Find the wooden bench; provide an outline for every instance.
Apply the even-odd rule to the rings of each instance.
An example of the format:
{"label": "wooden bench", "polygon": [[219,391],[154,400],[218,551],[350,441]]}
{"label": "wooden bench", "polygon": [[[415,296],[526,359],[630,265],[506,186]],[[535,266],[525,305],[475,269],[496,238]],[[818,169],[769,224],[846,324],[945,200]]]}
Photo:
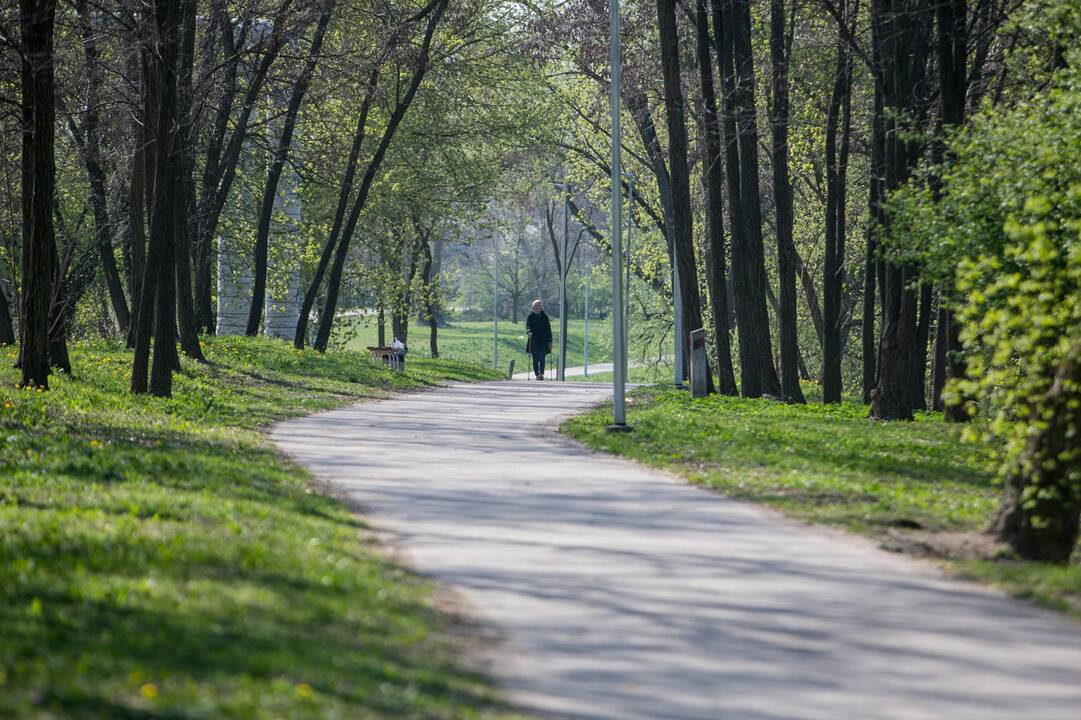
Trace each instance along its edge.
{"label": "wooden bench", "polygon": [[392,347],[378,346],[368,346],[369,358],[374,362],[381,363],[394,370],[400,371],[404,370],[404,358],[400,352]]}

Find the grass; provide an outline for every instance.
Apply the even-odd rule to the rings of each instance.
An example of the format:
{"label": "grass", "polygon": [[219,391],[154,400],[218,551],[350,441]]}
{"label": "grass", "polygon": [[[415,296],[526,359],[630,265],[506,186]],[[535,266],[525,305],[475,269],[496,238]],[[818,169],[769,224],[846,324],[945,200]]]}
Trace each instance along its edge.
{"label": "grass", "polygon": [[[972,533],[984,529],[997,504],[998,488],[975,447],[960,440],[958,431],[933,413],[920,414],[913,423],[882,423],[866,419],[866,407],[857,403],[790,405],[769,401],[714,396],[696,400],[683,391],[651,387],[638,389],[627,401],[628,422],[634,426],[633,434],[606,433],[604,428],[610,421],[610,408],[602,408],[567,421],[562,431],[593,448],[624,455],[654,466],[674,470],[691,481],[735,497],[768,505],[800,520],[831,525],[879,538],[894,537],[912,528],[929,533]],[[950,566],[956,571],[1081,618],[1081,563],[1063,567],[1005,559],[954,561]]]}
{"label": "grass", "polygon": [[[492,340],[493,326],[491,322],[463,321],[452,321],[448,326],[439,328],[437,334],[440,357],[469,362],[491,367],[493,344]],[[516,371],[529,370],[529,357],[526,353],[525,316],[516,324],[504,319],[499,322],[498,362],[504,372],[511,359],[516,360]],[[609,322],[602,320],[590,320],[589,358],[591,363],[611,362],[611,327]],[[342,335],[348,337],[347,348],[360,351],[376,344],[377,332],[374,323],[368,324],[366,319],[355,319]],[[584,358],[584,322],[578,319],[568,319],[567,367],[582,366]],[[430,331],[427,324],[413,322],[410,327],[409,344],[410,357],[430,357],[429,344]],[[553,332],[557,339],[554,345],[558,349],[558,319],[552,318]],[[390,327],[388,322],[387,331],[390,340]]]}
{"label": "grass", "polygon": [[207,367],[185,362],[170,400],[132,396],[126,391],[130,355],[121,347],[96,341],[73,346],[74,377],[52,376],[50,392],[16,389],[13,348],[0,348],[0,718],[466,718],[503,716],[484,681],[455,662],[450,619],[435,609],[428,584],[383,559],[343,504],[313,492],[303,471],[289,465],[262,439],[260,428],[276,420],[394,391],[425,387],[446,378],[489,379],[490,371],[460,363],[413,359],[403,374],[368,365],[358,354],[301,352],[273,340],[225,338],[206,341]]}

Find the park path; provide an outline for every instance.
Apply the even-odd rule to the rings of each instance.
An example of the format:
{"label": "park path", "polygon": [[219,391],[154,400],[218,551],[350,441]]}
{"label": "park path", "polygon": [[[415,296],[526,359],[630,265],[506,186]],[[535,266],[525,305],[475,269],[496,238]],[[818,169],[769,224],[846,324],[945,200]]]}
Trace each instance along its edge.
{"label": "park path", "polygon": [[1081,715],[1081,626],[972,584],[945,578],[933,566],[881,551],[862,539],[799,525],[759,508],[729,500],[627,461],[590,453],[554,435],[560,416],[606,399],[609,388],[596,384],[503,382],[449,387],[324,413],[278,424],[271,437],[290,456],[367,508],[368,519],[420,572],[453,589],[501,638],[486,650],[491,672],[513,702],[535,716],[597,720],[923,720],[1077,720]]}

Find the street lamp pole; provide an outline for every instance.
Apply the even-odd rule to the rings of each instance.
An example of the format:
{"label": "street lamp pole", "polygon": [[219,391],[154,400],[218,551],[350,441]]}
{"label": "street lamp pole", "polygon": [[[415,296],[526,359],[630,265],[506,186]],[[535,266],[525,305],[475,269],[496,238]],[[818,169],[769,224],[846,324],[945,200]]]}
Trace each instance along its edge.
{"label": "street lamp pole", "polygon": [[627,173],[628,191],[627,226],[627,233],[625,254],[626,258],[625,278],[626,277],[624,292],[625,296],[624,345],[624,377],[627,377],[629,366],[629,344],[632,282],[631,277],[632,241],[633,225],[633,210],[635,187],[635,177],[633,173]]}
{"label": "street lamp pole", "polygon": [[499,263],[499,248],[498,233],[493,233],[494,254],[493,297],[493,369],[498,370],[498,305]]}
{"label": "street lamp pole", "polygon": [[589,340],[589,299],[591,279],[591,268],[589,250],[588,244],[583,251],[585,267],[584,309],[583,362],[584,377],[588,378],[589,372],[588,358]]}
{"label": "street lamp pole", "polygon": [[566,283],[569,259],[567,255],[569,224],[569,186],[565,183],[561,183],[556,186],[562,191],[563,199],[563,231],[561,247],[560,267],[559,304],[559,326],[560,332],[557,371],[557,380],[561,381],[565,380],[567,336],[567,302]]}
{"label": "street lamp pole", "polygon": [[613,423],[607,428],[611,431],[626,431],[630,429],[626,422],[625,403],[625,358],[620,356],[625,354],[623,318],[622,257],[622,191],[620,105],[621,66],[620,49],[620,15],[619,0],[609,0],[610,101],[611,143],[611,203],[610,212],[612,292],[613,354]]}

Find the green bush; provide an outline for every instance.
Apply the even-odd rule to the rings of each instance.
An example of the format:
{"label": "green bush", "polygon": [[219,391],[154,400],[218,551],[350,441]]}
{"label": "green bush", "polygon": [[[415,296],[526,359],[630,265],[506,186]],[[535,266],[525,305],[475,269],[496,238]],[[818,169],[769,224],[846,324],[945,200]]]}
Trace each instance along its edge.
{"label": "green bush", "polygon": [[[959,320],[968,373],[948,386],[946,401],[956,403],[973,397],[972,413],[982,408],[989,422],[974,424],[968,433],[991,449],[1004,476],[1018,471],[1027,439],[1045,427],[1051,413],[1047,395],[1057,370],[1081,335],[1081,71],[1068,68],[1057,73],[1051,87],[1007,109],[986,108],[949,142],[946,166],[941,171],[938,197],[932,194],[927,181],[901,190],[890,199],[891,235],[885,240],[891,254],[918,263],[946,295]],[[1059,456],[1058,463],[1078,463],[1076,450],[1070,457]],[[1042,492],[1037,486],[1026,492]]]}

